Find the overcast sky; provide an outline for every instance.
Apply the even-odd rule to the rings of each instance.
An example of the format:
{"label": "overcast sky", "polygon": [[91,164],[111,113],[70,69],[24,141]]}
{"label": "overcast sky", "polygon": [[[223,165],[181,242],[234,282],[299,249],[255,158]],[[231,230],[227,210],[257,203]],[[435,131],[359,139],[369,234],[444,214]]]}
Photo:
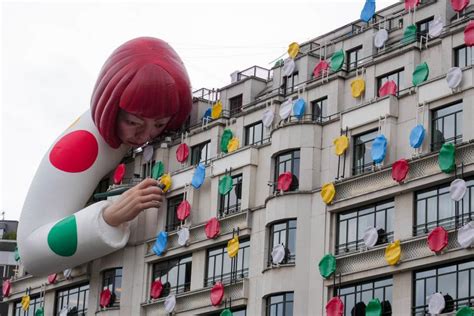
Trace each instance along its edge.
{"label": "overcast sky", "polygon": [[[141,36],[151,36],[163,39],[172,45],[184,61],[194,90],[201,88],[218,88],[230,83],[230,73],[256,65],[271,69],[275,59],[286,53],[288,45],[293,41],[301,43],[358,19],[365,0],[219,0],[213,1],[183,0],[142,2],[134,1],[72,1],[52,1],[1,1],[1,102],[0,169],[1,181],[0,212],[5,211],[5,219],[19,219],[22,205],[31,181],[44,154],[61,132],[89,107],[90,96],[98,73],[103,63],[113,50],[127,40]],[[400,1],[394,0],[377,0],[377,10]]]}

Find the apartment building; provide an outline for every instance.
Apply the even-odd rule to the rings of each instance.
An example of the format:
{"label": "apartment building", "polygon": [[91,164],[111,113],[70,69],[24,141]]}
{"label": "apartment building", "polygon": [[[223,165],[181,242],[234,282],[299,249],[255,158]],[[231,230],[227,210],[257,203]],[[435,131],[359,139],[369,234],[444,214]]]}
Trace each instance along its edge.
{"label": "apartment building", "polygon": [[[239,316],[248,315],[288,316],[293,315],[325,315],[328,302],[338,297],[345,315],[364,315],[372,300],[379,299],[383,315],[426,315],[429,309],[430,295],[440,293],[445,306],[438,311],[453,316],[460,308],[474,306],[474,251],[458,242],[459,231],[474,217],[474,55],[471,46],[466,45],[465,29],[474,16],[474,4],[456,13],[449,0],[424,0],[413,10],[406,10],[403,1],[377,12],[368,23],[359,20],[300,44],[294,59],[276,63],[272,69],[253,67],[233,74],[230,84],[213,90],[203,89],[194,92],[193,111],[182,133],[164,136],[149,147],[133,151],[125,160],[127,170],[123,184],[106,191],[112,179],[104,179],[94,198],[117,199],[119,194],[153,172],[154,167],[161,162],[173,180],[161,210],[148,209],[130,224],[132,231],[127,248],[48,278],[34,278],[21,269],[11,283],[9,315],[32,315],[42,306],[46,315],[166,315],[173,294],[176,301],[173,313],[177,315],[220,315],[226,309]],[[443,173],[439,163],[440,152],[448,142],[455,147],[455,168]],[[430,250],[428,236],[435,227],[443,227],[448,239],[440,252]],[[465,179],[466,191],[459,201],[452,200],[449,187],[454,179]],[[404,158],[409,169],[403,181],[397,182],[392,177],[394,163]],[[335,269],[324,279],[318,266],[326,254],[335,259]],[[387,246],[399,240],[400,258],[390,264],[385,259]],[[160,232],[167,232],[166,251],[157,256],[154,246]],[[184,199],[191,205],[190,216],[183,221],[178,220],[177,209]],[[410,134],[418,124],[424,132],[424,140],[413,148]],[[191,185],[198,165],[205,168],[205,179],[198,189]],[[381,162],[372,155],[382,134],[387,144]],[[219,291],[211,291],[219,282],[225,287],[222,301],[214,307],[210,299]],[[330,201],[323,201],[321,187],[332,182],[336,193]],[[228,129],[239,141],[238,149],[228,150],[221,139],[229,137]],[[227,243],[237,235],[240,249],[232,259],[228,256]],[[217,237],[209,239],[208,222],[216,217],[220,227]],[[349,141],[346,148],[336,156],[334,140],[342,135]],[[189,147],[189,157],[180,163],[175,153],[183,142]],[[367,228],[374,228],[379,236],[369,248],[364,238]],[[152,286],[159,279],[164,286],[158,298],[152,298]],[[232,180],[230,188],[221,195],[220,180],[228,175]],[[184,227],[189,228],[189,239],[184,246],[178,233]],[[101,294],[106,288],[113,296],[101,307]],[[31,299],[27,311],[22,308],[21,299],[28,292]],[[286,185],[277,181],[284,172],[289,172]],[[281,246],[285,252],[277,261],[275,249]],[[216,106],[218,99],[222,105],[221,113]]]}

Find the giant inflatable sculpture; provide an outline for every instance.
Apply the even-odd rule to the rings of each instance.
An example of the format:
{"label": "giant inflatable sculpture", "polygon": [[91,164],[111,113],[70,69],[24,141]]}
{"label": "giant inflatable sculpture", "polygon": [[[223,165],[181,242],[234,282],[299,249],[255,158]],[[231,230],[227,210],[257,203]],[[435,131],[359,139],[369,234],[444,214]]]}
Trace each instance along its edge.
{"label": "giant inflatable sculpture", "polygon": [[[130,148],[142,145],[167,130],[176,129],[182,125],[190,113],[192,103],[191,86],[185,67],[176,52],[164,41],[153,38],[138,38],[127,42],[114,51],[101,70],[92,95],[91,108],[75,122],[55,141],[42,160],[27,195],[22,212],[18,232],[19,252],[26,270],[37,277],[70,268],[113,252],[125,246],[130,234],[127,222],[112,222],[104,216],[104,211],[119,207],[126,210],[125,198],[115,202],[103,201],[84,207],[100,180],[116,167]],[[145,209],[153,205],[155,195],[151,194],[157,188],[155,179],[148,179],[136,186],[144,190],[148,198],[141,201],[132,201],[136,207]],[[140,212],[126,215],[130,221]]]}

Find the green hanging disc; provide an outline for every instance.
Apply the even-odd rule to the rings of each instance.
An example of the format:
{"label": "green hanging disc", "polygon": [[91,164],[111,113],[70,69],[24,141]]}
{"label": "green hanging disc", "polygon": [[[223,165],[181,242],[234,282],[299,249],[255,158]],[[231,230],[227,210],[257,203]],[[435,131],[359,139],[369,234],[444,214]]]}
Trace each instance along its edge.
{"label": "green hanging disc", "polygon": [[335,272],[336,268],[336,261],[335,257],[331,254],[327,254],[320,260],[319,265],[319,269],[320,273],[323,278],[328,278]]}
{"label": "green hanging disc", "polygon": [[152,177],[153,179],[158,180],[164,173],[164,165],[162,161],[158,161],[153,167],[152,170]]}
{"label": "green hanging disc", "polygon": [[438,160],[439,166],[442,171],[446,173],[448,173],[452,172],[455,168],[455,145],[451,143],[447,143],[443,144],[440,150]]}
{"label": "green hanging disc", "polygon": [[342,67],[344,62],[345,56],[345,54],[343,50],[341,49],[333,54],[330,61],[330,69],[332,72],[336,72],[340,70]]}
{"label": "green hanging disc", "polygon": [[226,175],[220,179],[219,182],[219,192],[221,195],[225,195],[229,193],[232,189],[233,185],[233,178],[228,175]]}
{"label": "green hanging disc", "polygon": [[220,314],[220,316],[231,316],[234,314],[228,309],[224,309]]}
{"label": "green hanging disc", "polygon": [[380,302],[378,298],[375,298],[371,300],[366,307],[366,311],[365,315],[368,316],[381,316],[382,314],[382,307]]}
{"label": "green hanging disc", "polygon": [[15,247],[14,256],[15,261],[17,262],[21,259],[20,258],[18,247]]}
{"label": "green hanging disc", "polygon": [[474,315],[474,311],[469,307],[465,306],[461,308],[456,312],[456,316],[472,316]]}
{"label": "green hanging disc", "polygon": [[427,80],[429,73],[429,68],[426,62],[425,62],[415,67],[413,74],[412,82],[414,86],[417,86],[423,82]]}
{"label": "green hanging disc", "polygon": [[283,59],[280,59],[275,63],[274,68],[276,67],[279,67],[284,65],[284,61]]}
{"label": "green hanging disc", "polygon": [[225,129],[221,138],[220,148],[222,152],[227,153],[228,151],[228,149],[227,149],[229,141],[232,139],[233,135],[232,131],[229,129]]}
{"label": "green hanging disc", "polygon": [[36,309],[35,316],[44,316],[44,308],[42,307],[40,307]]}
{"label": "green hanging disc", "polygon": [[416,40],[417,26],[414,24],[408,26],[407,27],[404,32],[403,37],[401,41],[402,44],[407,44],[415,41]]}

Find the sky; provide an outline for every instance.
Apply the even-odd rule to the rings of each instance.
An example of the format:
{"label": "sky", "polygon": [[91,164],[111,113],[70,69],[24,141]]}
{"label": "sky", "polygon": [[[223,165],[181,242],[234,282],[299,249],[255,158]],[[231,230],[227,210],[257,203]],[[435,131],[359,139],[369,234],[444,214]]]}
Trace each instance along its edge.
{"label": "sky", "polygon": [[[170,43],[184,61],[194,90],[202,88],[220,88],[230,83],[230,74],[236,70],[243,70],[255,65],[270,69],[278,57],[286,57],[286,50],[291,42],[301,43],[357,20],[365,0],[218,0],[208,1],[186,0],[124,1],[51,1],[31,0],[27,2],[0,0],[1,29],[0,144],[0,218],[3,211],[7,220],[18,220],[31,181],[42,158],[54,141],[75,119],[89,108],[90,96],[100,68],[112,51],[126,41],[136,37],[149,36],[160,38]],[[398,0],[376,0],[377,10],[398,2]]]}

